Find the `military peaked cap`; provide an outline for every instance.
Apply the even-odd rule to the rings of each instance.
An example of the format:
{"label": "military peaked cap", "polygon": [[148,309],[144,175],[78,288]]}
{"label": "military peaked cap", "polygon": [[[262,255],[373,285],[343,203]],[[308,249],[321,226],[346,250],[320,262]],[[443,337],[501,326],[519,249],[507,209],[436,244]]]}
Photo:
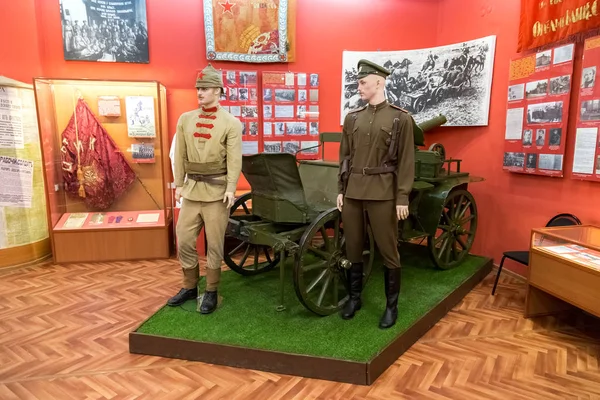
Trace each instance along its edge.
{"label": "military peaked cap", "polygon": [[205,87],[203,88],[217,87],[223,89],[223,82],[222,75],[221,71],[216,70],[213,66],[209,63],[202,71],[197,74],[196,83],[195,88]]}
{"label": "military peaked cap", "polygon": [[390,71],[368,60],[362,59],[358,61],[357,69],[358,67],[358,73],[357,78],[360,79],[370,74],[374,74],[385,78],[390,75]]}

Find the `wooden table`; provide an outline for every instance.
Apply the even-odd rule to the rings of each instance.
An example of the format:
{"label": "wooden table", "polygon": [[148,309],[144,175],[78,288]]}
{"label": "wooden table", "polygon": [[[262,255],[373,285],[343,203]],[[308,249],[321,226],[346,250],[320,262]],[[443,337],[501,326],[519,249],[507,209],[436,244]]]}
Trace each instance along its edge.
{"label": "wooden table", "polygon": [[570,309],[574,306],[596,316],[600,317],[600,228],[592,225],[578,225],[574,226],[533,229],[531,235],[529,270],[528,268],[525,317],[531,317],[552,314]]}

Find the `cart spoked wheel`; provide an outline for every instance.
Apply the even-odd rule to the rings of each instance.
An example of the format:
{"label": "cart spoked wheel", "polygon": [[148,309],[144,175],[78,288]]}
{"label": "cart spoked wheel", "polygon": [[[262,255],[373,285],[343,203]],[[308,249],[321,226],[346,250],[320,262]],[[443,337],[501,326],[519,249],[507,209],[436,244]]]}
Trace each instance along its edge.
{"label": "cart spoked wheel", "polygon": [[[346,271],[350,264],[345,255],[345,243],[341,221],[341,213],[334,208],[320,214],[305,231],[299,243],[299,249],[295,257],[294,276],[294,283],[296,294],[303,305],[312,312],[322,316],[329,315],[338,311],[342,308],[348,297]],[[364,266],[363,273],[363,288],[369,276],[372,268],[375,253],[373,236],[369,228],[363,255]]]}
{"label": "cart spoked wheel", "polygon": [[450,269],[460,264],[468,254],[473,244],[477,227],[477,209],[475,201],[473,197],[467,190],[461,189],[456,189],[451,192],[445,200],[436,234],[428,236],[427,242],[430,255],[436,266],[442,269]]}
{"label": "cart spoked wheel", "polygon": [[[272,248],[268,246],[257,245],[228,236],[224,251],[224,261],[229,268],[242,275],[247,276],[255,275],[272,270],[280,260],[279,254],[275,254]],[[253,220],[250,204],[251,198],[251,193],[246,193],[235,200],[230,210],[230,218],[238,218],[246,220]]]}

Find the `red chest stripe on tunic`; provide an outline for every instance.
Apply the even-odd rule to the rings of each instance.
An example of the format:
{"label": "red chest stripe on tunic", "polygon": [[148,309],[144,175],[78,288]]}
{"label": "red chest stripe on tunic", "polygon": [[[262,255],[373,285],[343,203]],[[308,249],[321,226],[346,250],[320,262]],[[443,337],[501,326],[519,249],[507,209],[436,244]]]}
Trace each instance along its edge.
{"label": "red chest stripe on tunic", "polygon": [[203,128],[211,129],[215,126],[212,124],[196,123],[196,127]]}
{"label": "red chest stripe on tunic", "polygon": [[211,134],[207,133],[200,133],[196,132],[195,134],[194,132],[194,137],[201,138],[210,139],[212,137]]}
{"label": "red chest stripe on tunic", "polygon": [[199,114],[199,118],[202,119],[206,119],[215,120],[216,118],[216,116],[214,115],[207,115]]}
{"label": "red chest stripe on tunic", "polygon": [[206,108],[202,107],[202,110],[205,112],[216,112],[218,109],[218,107]]}

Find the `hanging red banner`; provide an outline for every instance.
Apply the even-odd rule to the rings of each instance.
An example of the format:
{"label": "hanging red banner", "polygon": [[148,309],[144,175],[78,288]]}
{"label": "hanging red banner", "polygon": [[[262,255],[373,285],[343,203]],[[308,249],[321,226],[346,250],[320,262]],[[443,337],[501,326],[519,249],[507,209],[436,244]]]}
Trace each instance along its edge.
{"label": "hanging red banner", "polygon": [[598,0],[521,0],[521,6],[520,23],[517,52],[535,48],[567,38],[571,36],[600,26],[600,5]]}

